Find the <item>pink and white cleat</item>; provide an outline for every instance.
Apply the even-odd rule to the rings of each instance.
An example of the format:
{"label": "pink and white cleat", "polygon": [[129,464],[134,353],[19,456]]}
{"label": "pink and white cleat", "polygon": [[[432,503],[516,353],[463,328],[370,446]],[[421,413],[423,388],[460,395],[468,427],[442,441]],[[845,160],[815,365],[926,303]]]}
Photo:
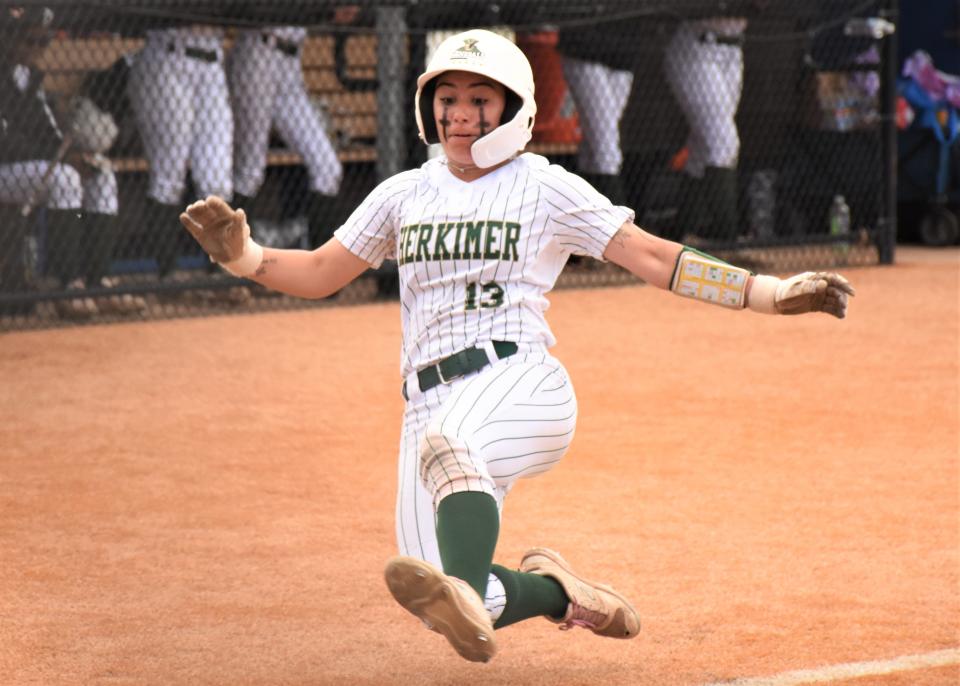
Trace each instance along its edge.
{"label": "pink and white cleat", "polygon": [[570,601],[565,615],[562,619],[547,618],[561,625],[560,630],[568,630],[576,626],[586,628],[601,636],[623,639],[634,638],[640,632],[640,616],[628,600],[609,586],[586,580],[576,574],[559,554],[546,548],[534,548],[525,553],[519,571],[553,577],[562,587]]}

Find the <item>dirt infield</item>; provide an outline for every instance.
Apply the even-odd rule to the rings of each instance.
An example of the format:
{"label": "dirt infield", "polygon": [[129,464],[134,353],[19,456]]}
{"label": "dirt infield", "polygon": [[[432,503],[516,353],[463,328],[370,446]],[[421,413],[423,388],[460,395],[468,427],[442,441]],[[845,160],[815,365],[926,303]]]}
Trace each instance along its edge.
{"label": "dirt infield", "polygon": [[[752,677],[864,662],[893,665],[829,683],[926,686],[957,683],[960,604],[960,330],[960,252],[903,249],[896,265],[848,271],[858,291],[848,319],[767,317],[699,305],[641,286],[556,292],[549,315],[580,398],[580,423],[572,451],[554,471],[519,485],[508,499],[497,561],[513,565],[532,544],[554,547],[590,576],[609,581],[637,602],[645,624],[638,640],[603,640],[582,629],[563,634],[547,621],[532,620],[500,632],[501,654],[487,666],[468,664],[391,601],[380,573],[393,552],[393,497],[401,402],[398,378],[399,318],[395,303],[0,335],[0,684],[609,684],[694,686]],[[898,661],[902,656],[943,655],[945,663]]]}

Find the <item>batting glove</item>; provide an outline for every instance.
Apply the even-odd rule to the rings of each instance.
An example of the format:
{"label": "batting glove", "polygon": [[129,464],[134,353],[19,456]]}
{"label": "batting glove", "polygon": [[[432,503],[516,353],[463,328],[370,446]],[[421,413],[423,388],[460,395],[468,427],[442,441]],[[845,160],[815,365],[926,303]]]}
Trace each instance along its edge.
{"label": "batting glove", "polygon": [[754,278],[748,299],[748,308],[761,313],[793,315],[811,312],[825,312],[841,319],[845,317],[849,296],[856,295],[852,285],[841,275],[830,272],[807,272],[783,279],[767,275],[759,275]]}
{"label": "batting glove", "polygon": [[181,222],[209,256],[211,260],[217,262],[226,270],[235,276],[246,277],[255,273],[263,260],[263,248],[252,239],[244,210],[233,210],[225,201],[216,196],[209,196],[204,200],[196,201],[187,207],[185,212],[180,215]]}

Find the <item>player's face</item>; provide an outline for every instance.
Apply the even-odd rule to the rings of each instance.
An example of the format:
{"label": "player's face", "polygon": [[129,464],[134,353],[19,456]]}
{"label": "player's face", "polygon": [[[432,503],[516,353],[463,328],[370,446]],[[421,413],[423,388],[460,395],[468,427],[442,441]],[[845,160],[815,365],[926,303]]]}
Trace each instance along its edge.
{"label": "player's face", "polygon": [[450,71],[439,75],[434,97],[433,110],[440,141],[446,155],[451,161],[461,165],[473,165],[470,148],[474,141],[499,126],[506,102],[504,87],[492,79],[468,72]]}

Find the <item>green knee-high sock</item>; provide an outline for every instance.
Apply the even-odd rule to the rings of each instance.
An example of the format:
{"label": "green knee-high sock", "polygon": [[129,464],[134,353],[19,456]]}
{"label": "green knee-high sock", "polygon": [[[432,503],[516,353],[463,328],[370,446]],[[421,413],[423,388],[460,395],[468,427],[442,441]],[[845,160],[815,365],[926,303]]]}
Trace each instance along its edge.
{"label": "green knee-high sock", "polygon": [[499,578],[506,592],[506,605],[503,612],[494,625],[495,630],[526,619],[545,615],[555,618],[562,618],[567,610],[569,600],[559,583],[551,577],[510,570],[498,565],[492,565],[491,571]]}
{"label": "green knee-high sock", "polygon": [[437,530],[438,544],[444,573],[463,579],[484,599],[493,556],[499,532],[499,512],[495,499],[488,494],[479,492],[458,492],[445,497],[439,504],[437,512]]}

